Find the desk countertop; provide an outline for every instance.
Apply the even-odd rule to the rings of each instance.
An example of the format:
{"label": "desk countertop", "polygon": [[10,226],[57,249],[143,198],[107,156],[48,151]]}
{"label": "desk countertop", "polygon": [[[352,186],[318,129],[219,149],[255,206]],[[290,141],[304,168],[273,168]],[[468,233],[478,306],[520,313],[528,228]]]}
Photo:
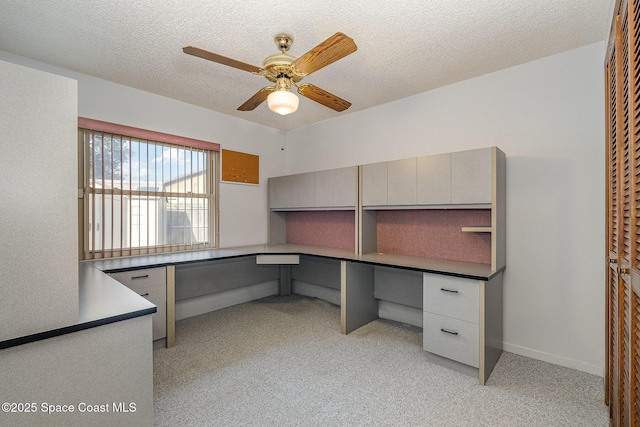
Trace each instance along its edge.
{"label": "desk countertop", "polygon": [[135,269],[173,265],[265,254],[290,254],[307,255],[366,263],[370,264],[408,269],[480,280],[488,280],[504,269],[492,271],[490,265],[457,261],[377,253],[358,255],[351,250],[301,245],[282,244],[278,245],[256,245],[230,248],[214,249],[121,258],[98,260],[91,261],[92,265],[103,271],[112,272]]}
{"label": "desk countertop", "polygon": [[315,256],[440,274],[480,280],[488,280],[503,270],[492,271],[489,265],[455,261],[377,253],[358,255],[351,250],[299,245],[284,244],[280,245],[255,245],[231,248],[214,249],[86,261],[79,262],[79,317],[76,323],[68,326],[0,342],[0,350],[60,335],[149,314],[156,312],[156,306],[104,273],[110,272],[184,264],[266,254],[291,254]]}
{"label": "desk countertop", "polygon": [[154,313],[157,309],[155,305],[102,272],[87,262],[80,262],[79,267],[79,311],[77,323],[58,328],[40,332],[7,340],[0,342],[0,350],[78,331],[119,321]]}

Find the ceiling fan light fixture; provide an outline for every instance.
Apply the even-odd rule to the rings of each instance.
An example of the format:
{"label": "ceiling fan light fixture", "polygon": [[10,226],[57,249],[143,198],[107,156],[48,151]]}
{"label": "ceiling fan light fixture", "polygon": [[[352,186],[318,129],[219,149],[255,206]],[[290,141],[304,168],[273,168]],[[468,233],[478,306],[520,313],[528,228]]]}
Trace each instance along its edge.
{"label": "ceiling fan light fixture", "polygon": [[267,98],[267,101],[269,109],[281,115],[285,115],[290,114],[296,111],[298,107],[299,103],[299,99],[296,95],[291,92],[287,90],[276,90],[269,94]]}

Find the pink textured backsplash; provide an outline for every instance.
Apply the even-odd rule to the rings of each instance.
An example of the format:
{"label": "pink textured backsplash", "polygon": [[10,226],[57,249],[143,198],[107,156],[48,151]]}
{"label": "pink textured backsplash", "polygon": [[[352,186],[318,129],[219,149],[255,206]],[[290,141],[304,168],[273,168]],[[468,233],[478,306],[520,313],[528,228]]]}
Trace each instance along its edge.
{"label": "pink textured backsplash", "polygon": [[303,211],[301,212],[288,212],[286,219],[286,242],[290,244],[298,244],[355,250],[355,211]]}
{"label": "pink textured backsplash", "polygon": [[377,246],[378,252],[441,259],[445,259],[487,264],[491,263],[491,233],[462,232],[461,227],[491,226],[491,210],[455,210],[411,210],[377,211]]}

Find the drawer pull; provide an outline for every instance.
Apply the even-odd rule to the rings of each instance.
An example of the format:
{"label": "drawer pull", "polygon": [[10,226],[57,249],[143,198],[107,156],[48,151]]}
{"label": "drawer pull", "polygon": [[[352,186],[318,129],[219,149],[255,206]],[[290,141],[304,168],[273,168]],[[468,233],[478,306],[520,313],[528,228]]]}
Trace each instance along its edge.
{"label": "drawer pull", "polygon": [[148,291],[147,293],[141,294],[140,296],[144,297],[149,296],[149,295]]}
{"label": "drawer pull", "polygon": [[456,332],[447,330],[443,328],[441,328],[441,331],[448,334],[454,335],[458,335],[458,333]]}
{"label": "drawer pull", "polygon": [[137,279],[148,278],[149,276],[147,273],[146,275],[136,276],[132,276],[131,279],[133,280]]}
{"label": "drawer pull", "polygon": [[441,288],[441,291],[452,293],[458,293],[458,290],[454,290],[443,288]]}

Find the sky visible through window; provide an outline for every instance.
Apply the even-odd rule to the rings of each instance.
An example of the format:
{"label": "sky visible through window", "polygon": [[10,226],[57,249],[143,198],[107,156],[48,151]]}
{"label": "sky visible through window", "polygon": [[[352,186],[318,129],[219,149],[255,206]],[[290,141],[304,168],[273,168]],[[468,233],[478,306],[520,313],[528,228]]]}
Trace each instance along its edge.
{"label": "sky visible through window", "polygon": [[[96,184],[102,182],[105,188],[120,188],[124,190],[159,191],[164,191],[169,184],[187,176],[202,173],[206,170],[206,153],[194,149],[158,144],[142,140],[113,137],[106,135],[94,135],[91,151],[90,168],[96,174],[92,176]],[[205,193],[205,188],[189,188],[190,192]]]}

